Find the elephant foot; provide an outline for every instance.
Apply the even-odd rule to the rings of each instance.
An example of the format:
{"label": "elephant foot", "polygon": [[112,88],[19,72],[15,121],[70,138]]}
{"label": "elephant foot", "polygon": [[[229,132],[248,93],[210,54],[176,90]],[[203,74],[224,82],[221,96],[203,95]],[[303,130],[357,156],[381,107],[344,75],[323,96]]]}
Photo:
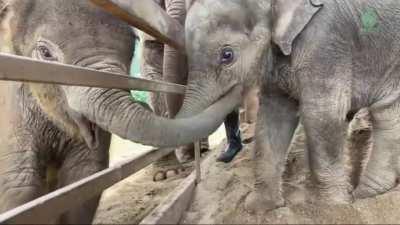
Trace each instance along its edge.
{"label": "elephant foot", "polygon": [[156,182],[163,181],[173,177],[182,177],[182,175],[185,175],[187,171],[190,171],[190,165],[184,165],[178,161],[175,155],[175,153],[172,153],[166,156],[165,156],[157,161],[153,164],[153,171],[155,171],[153,174],[153,181]]}
{"label": "elephant foot", "polygon": [[319,202],[324,203],[329,202],[329,204],[336,205],[340,205],[351,204],[353,201],[353,197],[350,192],[351,188],[351,185],[346,185],[344,186],[324,188],[319,188],[317,192],[318,193],[316,201]]}
{"label": "elephant foot", "polygon": [[253,191],[246,197],[244,205],[246,211],[251,214],[258,214],[267,212],[284,206],[285,204],[284,200],[280,195],[273,198],[268,197],[268,195],[255,191]]}
{"label": "elephant foot", "polygon": [[374,189],[373,189],[370,187],[362,185],[359,185],[353,192],[352,194],[355,200],[356,199],[362,199],[376,196],[377,195],[381,193],[379,192]]}
{"label": "elephant foot", "polygon": [[398,183],[395,179],[390,181],[382,182],[382,179],[373,179],[375,180],[369,179],[363,179],[357,187],[353,192],[353,195],[355,199],[362,199],[367,198],[374,197],[378,195],[386,193],[390,191],[395,188],[398,184]]}
{"label": "elephant foot", "polygon": [[175,150],[175,154],[177,158],[180,163],[186,163],[192,161],[194,158],[194,148],[193,144],[189,144],[189,145],[182,146],[178,148]]}
{"label": "elephant foot", "polygon": [[187,168],[183,167],[172,168],[163,170],[159,170],[153,174],[153,180],[154,182],[158,182],[166,180],[169,178],[177,176],[185,172],[186,172]]}
{"label": "elephant foot", "polygon": [[[186,163],[194,160],[194,144],[190,144],[188,145],[182,146],[176,149],[175,152],[176,157],[180,163]],[[200,140],[200,147],[201,153],[204,153],[209,151],[209,145],[208,138],[203,138],[205,139]]]}

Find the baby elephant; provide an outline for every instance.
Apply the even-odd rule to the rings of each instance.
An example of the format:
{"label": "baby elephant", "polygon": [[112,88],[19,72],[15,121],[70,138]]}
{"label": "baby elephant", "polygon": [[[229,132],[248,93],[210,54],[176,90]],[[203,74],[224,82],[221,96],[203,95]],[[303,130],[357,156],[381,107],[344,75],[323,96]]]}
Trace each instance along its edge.
{"label": "baby elephant", "polygon": [[[55,85],[35,84],[12,82],[0,82],[0,131],[0,213],[25,203],[53,190],[67,185],[108,167],[108,152],[110,141],[110,133],[105,131],[70,106],[71,100],[89,98],[115,108],[111,103],[117,99],[117,103],[126,107],[134,102],[129,99],[129,93],[113,97],[113,93],[119,93],[115,90],[108,90],[72,87],[71,88]],[[16,1],[0,1],[1,10],[1,42],[3,50],[41,60],[55,61],[125,74],[127,74],[132,54],[134,39],[132,28],[84,1],[80,0],[56,0],[52,1],[32,0],[18,0]],[[48,222],[91,224],[100,195],[78,208],[72,209],[58,220]],[[100,107],[93,100],[90,110],[96,111],[97,115],[101,117]],[[97,90],[102,96],[92,95],[90,90]]]}
{"label": "baby elephant", "polygon": [[[400,119],[399,64],[400,2],[391,0],[251,0],[195,0],[188,12],[185,29],[189,70],[187,92],[181,112],[176,118],[190,118],[220,102],[239,88],[250,89],[257,81],[261,81],[260,106],[257,123],[255,173],[257,182],[246,200],[248,211],[270,210],[284,205],[281,183],[290,144],[300,116],[307,139],[308,159],[312,179],[318,190],[318,199],[333,204],[351,203],[354,197],[359,198],[369,197],[387,192],[396,186],[399,177]],[[344,151],[348,128],[347,117],[363,108],[368,108],[371,115],[373,148],[363,169],[356,190],[349,181],[345,167],[346,155]]]}

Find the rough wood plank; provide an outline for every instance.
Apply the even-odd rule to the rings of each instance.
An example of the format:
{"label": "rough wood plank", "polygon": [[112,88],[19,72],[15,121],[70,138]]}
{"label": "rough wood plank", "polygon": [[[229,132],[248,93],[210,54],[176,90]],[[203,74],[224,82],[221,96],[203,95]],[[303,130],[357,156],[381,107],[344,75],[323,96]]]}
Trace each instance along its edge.
{"label": "rough wood plank", "polygon": [[96,70],[70,65],[46,61],[42,61],[20,56],[0,53],[0,80],[5,80],[27,82],[51,83],[67,85],[112,88],[128,90],[138,90],[179,94],[183,94],[186,88],[182,85],[131,77],[124,75]]}
{"label": "rough wood plank", "polygon": [[102,193],[102,191],[149,165],[153,162],[174,151],[173,148],[159,150],[157,149],[150,150],[107,169],[60,189],[39,198],[0,215],[0,224],[28,224],[44,224],[59,216],[70,209],[81,205],[88,200]]}
{"label": "rough wood plank", "polygon": [[90,1],[99,6],[108,12],[131,25],[153,36],[162,42],[172,46],[184,52],[185,40],[184,31],[183,27],[179,22],[172,18],[160,7],[152,0],[92,0]]}
{"label": "rough wood plank", "polygon": [[194,171],[193,173],[186,178],[164,201],[164,202],[155,209],[145,218],[144,218],[140,224],[144,225],[147,224],[178,224],[184,213],[190,205],[194,192],[196,184],[196,175]]}
{"label": "rough wood plank", "polygon": [[201,179],[201,153],[200,142],[196,142],[195,145],[195,164],[196,180],[196,184],[200,183]]}

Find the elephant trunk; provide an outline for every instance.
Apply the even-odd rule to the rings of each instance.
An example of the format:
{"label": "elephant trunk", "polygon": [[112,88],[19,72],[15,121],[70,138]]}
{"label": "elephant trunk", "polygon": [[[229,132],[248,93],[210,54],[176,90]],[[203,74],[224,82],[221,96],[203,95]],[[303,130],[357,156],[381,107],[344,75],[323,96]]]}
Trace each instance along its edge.
{"label": "elephant trunk", "polygon": [[232,111],[239,103],[241,92],[241,88],[235,88],[227,95],[219,101],[200,113],[189,118],[175,119],[173,120],[157,116],[147,109],[141,104],[132,100],[129,92],[120,90],[110,89],[89,88],[76,87],[69,89],[75,93],[66,95],[69,102],[75,101],[77,105],[73,108],[78,108],[80,113],[88,119],[102,128],[123,138],[143,144],[164,147],[177,146],[191,143],[204,137],[216,130],[223,121],[226,114]]}
{"label": "elephant trunk", "polygon": [[[224,116],[233,110],[240,103],[241,87],[233,88],[231,92],[222,99],[201,112],[200,111],[187,118],[177,119],[170,119],[161,117],[156,115],[141,104],[132,99],[130,92],[122,90],[84,87],[64,87],[66,98],[70,107],[90,121],[96,124],[103,129],[129,140],[147,145],[166,147],[178,146],[188,144],[207,136],[215,130],[224,121]],[[112,63],[111,67],[102,63],[98,63],[90,65],[83,65],[90,68],[109,71],[121,73],[125,70],[118,69],[117,63]]]}
{"label": "elephant trunk", "polygon": [[[233,87],[232,86],[224,88],[219,87],[219,86],[216,82],[212,80],[204,79],[207,75],[207,71],[192,71],[189,75],[189,81],[187,85],[185,96],[182,107],[179,112],[175,118],[189,118],[196,114],[200,113],[206,109],[211,105],[219,101],[224,96],[226,96]],[[240,99],[241,95],[237,98]]]}
{"label": "elephant trunk", "polygon": [[[185,85],[187,78],[187,69],[186,56],[174,48],[168,45],[165,45],[164,50],[164,62],[163,71],[164,81],[172,83],[182,84]],[[168,15],[172,18],[176,20],[183,25],[186,17],[186,7],[185,0],[165,0],[165,7]],[[170,118],[174,118],[182,106],[183,97],[179,95],[170,94],[166,96],[166,101]]]}

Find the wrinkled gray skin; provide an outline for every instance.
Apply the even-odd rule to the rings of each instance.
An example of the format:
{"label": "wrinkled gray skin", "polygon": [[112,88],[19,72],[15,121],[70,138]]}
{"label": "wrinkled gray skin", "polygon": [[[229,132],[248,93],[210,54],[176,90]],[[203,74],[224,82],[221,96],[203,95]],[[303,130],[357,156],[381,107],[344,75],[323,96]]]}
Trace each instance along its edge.
{"label": "wrinkled gray skin", "polygon": [[[0,93],[1,114],[0,127],[2,134],[0,138],[0,212],[13,208],[50,191],[66,185],[108,167],[108,150],[111,132],[136,142],[164,146],[174,146],[191,142],[197,138],[190,134],[195,133],[201,137],[211,131],[195,131],[192,125],[183,120],[171,121],[157,117],[141,105],[131,100],[129,92],[120,90],[52,85],[32,84],[12,82],[1,82]],[[3,50],[16,54],[42,60],[49,60],[123,74],[127,74],[132,55],[134,36],[132,28],[110,16],[86,1],[74,0],[41,1],[37,0],[19,0],[15,1],[0,1],[1,17],[1,42]],[[97,205],[98,197],[83,206],[65,215],[57,222],[74,223],[90,223]],[[159,129],[167,124],[171,124],[171,129],[179,133]],[[211,115],[220,110],[220,106],[210,110]],[[207,114],[200,121],[208,118]]]}
{"label": "wrinkled gray skin", "polygon": [[[187,74],[186,57],[173,48],[167,45],[164,45],[150,36],[143,34],[141,35],[142,54],[141,52],[142,60],[141,65],[142,71],[142,75],[153,80],[163,80],[167,82],[175,83],[184,85],[186,84]],[[172,118],[176,116],[182,104],[182,95],[176,95],[170,94],[165,96],[160,94],[153,93],[151,96],[152,106],[155,110],[155,114],[162,115],[168,114],[168,116]],[[165,9],[168,15],[182,24],[184,24],[186,13],[186,5],[185,0],[153,0],[164,9]]]}
{"label": "wrinkled gray skin", "polygon": [[[0,212],[5,211],[35,198],[49,191],[66,185],[107,167],[110,133],[140,143],[158,146],[175,146],[187,144],[206,136],[221,124],[225,114],[229,113],[237,104],[241,89],[237,88],[233,93],[193,118],[170,120],[156,116],[140,103],[132,101],[129,91],[109,89],[21,83],[13,82],[1,82],[0,95],[1,112],[0,127],[1,132],[0,141]],[[118,73],[127,74],[132,55],[134,35],[130,27],[86,1],[76,0],[0,0],[1,32],[0,38],[2,49],[8,52],[41,60],[47,60]],[[74,223],[90,223],[96,208],[98,197],[81,208],[74,210],[63,216],[59,222]]]}
{"label": "wrinkled gray skin", "polygon": [[[162,74],[164,45],[151,37],[147,35],[142,32],[139,33],[140,40],[140,44],[141,52],[140,57],[140,64],[141,74],[144,78],[152,80],[162,81],[163,79]],[[168,117],[168,112],[166,103],[165,98],[165,94],[161,93],[149,93],[149,103],[155,114],[165,117]]]}
{"label": "wrinkled gray skin", "polygon": [[[234,86],[242,86],[246,89],[257,81],[262,80],[261,104],[257,126],[256,163],[255,172],[257,180],[254,191],[246,198],[246,208],[251,211],[267,210],[285,205],[281,193],[281,179],[288,152],[288,147],[301,116],[307,138],[308,158],[312,178],[319,189],[319,200],[334,203],[348,203],[352,201],[352,195],[357,198],[364,198],[386,192],[395,186],[399,171],[398,163],[400,130],[399,117],[399,81],[398,57],[400,26],[400,2],[391,0],[312,0],[292,0],[289,5],[285,0],[231,0],[196,0],[189,11],[186,22],[186,36],[189,67],[188,89],[182,110],[177,117],[189,117],[194,113],[200,112],[226,94]],[[344,146],[348,124],[345,117],[366,106],[371,113],[373,149],[357,186],[353,187],[344,169]],[[230,48],[234,54],[233,60],[222,61],[222,51]],[[377,21],[371,25],[361,22],[366,16],[368,21]]]}
{"label": "wrinkled gray skin", "polygon": [[[76,181],[108,167],[108,150],[110,142],[110,134],[86,119],[68,105],[67,91],[79,92],[79,88],[65,88],[55,85],[46,85],[9,82],[0,82],[1,110],[0,135],[0,213],[13,208],[48,192]],[[8,48],[13,48],[14,53],[39,59],[56,61],[126,74],[131,60],[132,45],[134,36],[130,27],[90,7],[83,1],[35,1],[19,0],[11,4],[3,18],[3,29],[11,35]],[[70,211],[54,222],[90,224],[97,207],[99,196],[79,208]],[[106,102],[107,98],[102,99],[90,93],[96,91],[86,88],[80,88],[81,94],[85,93],[94,100]],[[111,96],[117,90],[103,91],[103,95]],[[124,96],[120,93],[120,102]],[[91,108],[97,111],[101,107]],[[75,99],[80,96],[71,96]]]}
{"label": "wrinkled gray skin", "polygon": [[[167,45],[164,45],[150,36],[140,32],[141,45],[142,49],[141,56],[141,70],[142,76],[152,80],[162,80],[168,82],[186,85],[188,72],[187,67],[187,61],[186,56]],[[155,114],[166,117],[174,118],[182,106],[183,96],[171,94],[166,95],[161,93],[150,93],[150,104]],[[192,4],[192,1],[178,0],[153,0],[164,9],[166,9],[166,13],[183,25],[185,22],[187,8]],[[179,162],[184,163],[194,159],[194,143],[176,148],[175,153],[176,157]],[[209,147],[208,140],[206,137],[201,140],[201,149],[207,151]],[[168,156],[164,159],[169,159],[173,158],[172,156]]]}

